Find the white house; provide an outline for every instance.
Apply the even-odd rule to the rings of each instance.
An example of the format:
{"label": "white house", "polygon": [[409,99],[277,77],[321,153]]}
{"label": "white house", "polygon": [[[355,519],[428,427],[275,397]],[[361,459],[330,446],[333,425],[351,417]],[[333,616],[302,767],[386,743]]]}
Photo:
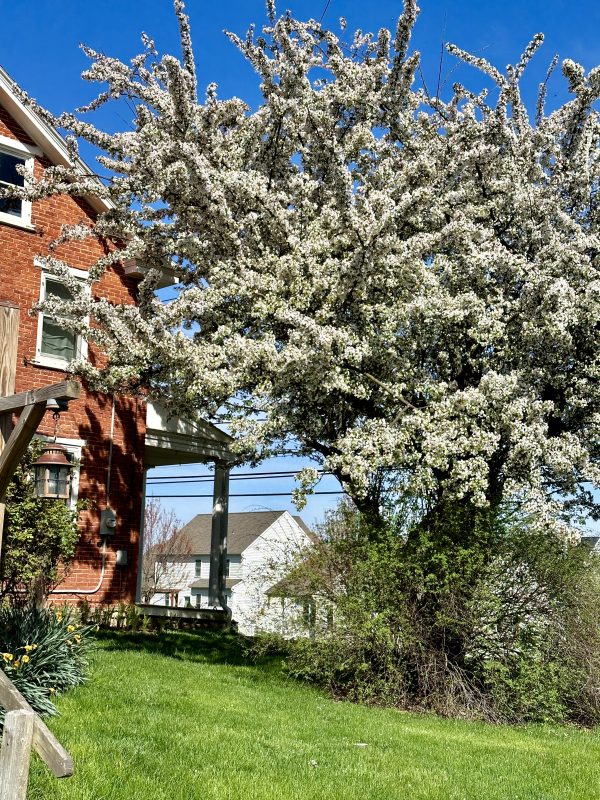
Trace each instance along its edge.
{"label": "white house", "polygon": [[[260,629],[266,630],[281,629],[282,617],[287,615],[279,600],[272,601],[268,594],[269,589],[279,582],[315,539],[314,535],[299,516],[292,516],[288,511],[261,511],[228,514],[227,554],[225,565],[225,584],[227,603],[241,631],[250,635]],[[151,600],[152,604],[180,607],[208,608],[209,578],[212,514],[199,514],[183,527],[176,540],[180,545],[170,548],[157,567],[157,582],[156,593]]]}

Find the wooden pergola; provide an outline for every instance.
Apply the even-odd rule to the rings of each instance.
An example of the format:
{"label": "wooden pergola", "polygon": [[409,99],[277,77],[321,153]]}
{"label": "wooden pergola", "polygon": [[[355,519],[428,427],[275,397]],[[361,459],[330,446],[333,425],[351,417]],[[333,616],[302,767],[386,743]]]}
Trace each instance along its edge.
{"label": "wooden pergola", "polygon": [[[77,382],[67,381],[39,389],[14,394],[15,381],[18,322],[18,310],[11,305],[0,301],[0,556],[2,543],[2,530],[6,490],[15,471],[45,413],[48,399],[71,400],[80,397],[80,387]],[[58,779],[73,775],[73,762],[69,754],[4,673],[0,669],[0,704],[6,711],[0,756],[0,800],[25,800],[27,789],[31,752],[33,748]],[[18,422],[13,426],[13,416],[18,414]]]}

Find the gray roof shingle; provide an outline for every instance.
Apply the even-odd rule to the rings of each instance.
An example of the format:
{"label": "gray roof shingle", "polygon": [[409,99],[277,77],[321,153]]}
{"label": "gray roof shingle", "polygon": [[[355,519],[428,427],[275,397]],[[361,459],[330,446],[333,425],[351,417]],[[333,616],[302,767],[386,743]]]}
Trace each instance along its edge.
{"label": "gray roof shingle", "polygon": [[[227,550],[229,555],[240,555],[248,547],[269,527],[286,512],[282,510],[278,511],[267,511],[232,513],[228,514],[228,535]],[[197,555],[206,555],[210,554],[212,514],[200,514],[195,517],[181,529],[182,539],[190,544],[191,548],[187,552]],[[311,539],[314,535],[299,516],[293,516],[296,522]]]}

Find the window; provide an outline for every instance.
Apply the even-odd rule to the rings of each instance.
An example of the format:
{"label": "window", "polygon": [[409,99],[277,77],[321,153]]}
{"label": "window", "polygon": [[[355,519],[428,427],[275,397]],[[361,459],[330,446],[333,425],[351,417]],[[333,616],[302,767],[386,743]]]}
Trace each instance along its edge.
{"label": "window", "polygon": [[[53,317],[47,313],[39,312],[38,331],[35,363],[45,366],[63,369],[75,358],[85,358],[87,354],[87,342],[78,334],[65,328],[64,324],[65,316],[61,319]],[[72,299],[72,295],[66,285],[57,277],[42,271],[40,291],[40,302],[49,299],[68,300]],[[80,270],[71,269],[72,276],[82,279],[86,277],[86,273]]]}
{"label": "window", "polygon": [[[27,175],[33,175],[33,163],[35,154],[42,154],[37,148],[28,146],[16,141],[0,135],[0,188],[13,186],[22,187],[26,185]],[[17,198],[0,198],[0,221],[23,227],[31,227],[31,202]],[[25,171],[25,175],[19,173],[22,166]]]}
{"label": "window", "polygon": [[195,563],[195,577],[201,577],[201,569],[202,561],[200,560],[196,560]]}
{"label": "window", "polygon": [[229,577],[230,573],[230,559],[226,559],[224,563],[224,577]]}
{"label": "window", "polygon": [[[18,157],[6,152],[0,151],[0,186],[5,187],[12,185],[22,187],[24,186],[24,176],[17,171],[18,166],[24,167],[26,163],[26,159]],[[22,200],[18,198],[0,198],[0,212],[11,215],[18,217],[22,217]]]}

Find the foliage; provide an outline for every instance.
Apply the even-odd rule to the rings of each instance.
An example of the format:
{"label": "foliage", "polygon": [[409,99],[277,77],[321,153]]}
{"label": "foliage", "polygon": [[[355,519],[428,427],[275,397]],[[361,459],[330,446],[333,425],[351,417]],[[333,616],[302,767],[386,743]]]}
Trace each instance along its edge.
{"label": "foliage", "polygon": [[178,558],[169,558],[169,556],[180,556],[192,553],[190,538],[181,532],[182,523],[177,517],[174,511],[163,508],[158,500],[149,498],[146,503],[144,511],[144,549],[142,563],[142,582],[141,589],[143,601],[149,603],[156,592],[162,589],[168,589],[179,584],[181,579],[181,574],[185,567]]}
{"label": "foliage", "polygon": [[77,524],[79,510],[84,507],[83,501],[78,504],[77,510],[73,510],[62,501],[37,498],[34,494],[33,463],[43,450],[43,441],[34,441],[21,461],[7,490],[4,528],[0,566],[0,595],[9,596],[13,602],[27,602],[33,595],[42,596],[59,583],[74,553],[80,533]]}
{"label": "foliage", "polygon": [[[260,36],[229,37],[257,72],[263,99],[254,111],[237,98],[219,100],[214,83],[200,102],[187,18],[179,0],[175,4],[182,34],[183,64],[171,55],[160,57],[146,35],[143,53],[128,64],[87,48],[92,64],[83,77],[107,86],[86,111],[125,97],[135,116],[125,131],[107,133],[71,113],[55,118],[23,94],[23,99],[48,122],[71,131],[70,147],[75,155],[77,136],[104,150],[101,163],[112,174],[105,183],[65,167],[51,167],[32,189],[6,189],[38,200],[57,193],[98,195],[116,204],[91,227],[65,228],[45,263],[62,276],[76,298],[66,311],[71,323],[103,348],[110,359],[106,371],[84,362],[76,368],[102,389],[145,387],[179,411],[232,419],[240,453],[252,461],[284,450],[312,456],[337,475],[360,508],[378,514],[383,493],[409,491],[434,504],[454,498],[482,508],[526,491],[530,504],[598,510],[586,484],[600,485],[600,338],[596,335],[600,306],[597,185],[600,175],[599,120],[594,104],[600,95],[600,67],[589,71],[567,58],[561,66],[572,99],[546,114],[544,81],[534,114],[524,106],[520,86],[526,66],[544,41],[536,34],[517,62],[503,70],[450,44],[448,53],[483,73],[488,89],[477,94],[457,83],[441,97],[413,85],[420,57],[408,47],[418,11],[415,0],[407,0],[395,32],[336,34],[315,21],[301,22],[269,5],[269,19]],[[90,282],[120,258],[134,257],[150,268],[137,309],[90,295],[68,275],[60,245],[90,236],[126,244],[102,258],[90,273]],[[153,292],[164,264],[173,264],[182,280],[177,298],[164,306]],[[318,479],[314,470],[301,475],[301,495]]]}
{"label": "foliage", "polygon": [[405,529],[399,521],[376,532],[366,530],[360,515],[344,506],[324,526],[325,537],[316,554],[304,563],[316,600],[334,606],[333,622],[322,615],[313,637],[296,641],[287,659],[290,674],[327,687],[335,695],[355,700],[432,710],[447,714],[516,722],[569,720],[588,724],[600,721],[600,560],[583,545],[567,544],[552,534],[532,531],[524,518],[504,510],[502,515],[478,520],[479,536],[474,541],[469,520],[467,540],[462,534],[460,509],[454,509],[454,529],[433,533],[422,523]]}
{"label": "foliage", "polygon": [[0,608],[0,667],[34,709],[41,715],[55,715],[57,711],[53,701],[59,695],[85,681],[87,669],[92,626],[80,625],[71,608],[40,608],[33,605],[15,606],[4,603]]}
{"label": "foliage", "polygon": [[98,798],[148,800],[220,800],[241,797],[251,800],[384,800],[509,800],[597,800],[600,769],[600,738],[596,732],[547,726],[503,727],[336,702],[305,685],[283,678],[276,662],[251,665],[240,656],[238,639],[230,634],[172,632],[155,637],[102,631],[92,657],[93,681],[60,699],[61,716],[52,723],[53,732],[69,749],[77,766],[73,778],[58,782],[37,759],[32,764],[28,800],[90,800]]}

